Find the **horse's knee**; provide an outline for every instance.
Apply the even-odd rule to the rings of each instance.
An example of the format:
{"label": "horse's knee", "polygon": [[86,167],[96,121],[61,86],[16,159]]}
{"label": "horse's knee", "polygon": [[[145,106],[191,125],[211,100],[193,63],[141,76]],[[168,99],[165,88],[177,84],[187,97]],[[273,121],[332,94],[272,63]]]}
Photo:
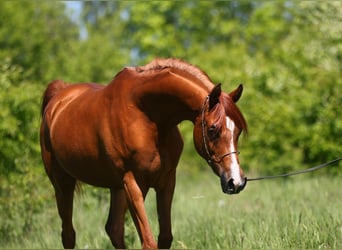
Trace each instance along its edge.
{"label": "horse's knee", "polygon": [[164,235],[160,234],[158,238],[158,248],[161,249],[165,249],[170,248],[173,240],[173,235],[171,234]]}

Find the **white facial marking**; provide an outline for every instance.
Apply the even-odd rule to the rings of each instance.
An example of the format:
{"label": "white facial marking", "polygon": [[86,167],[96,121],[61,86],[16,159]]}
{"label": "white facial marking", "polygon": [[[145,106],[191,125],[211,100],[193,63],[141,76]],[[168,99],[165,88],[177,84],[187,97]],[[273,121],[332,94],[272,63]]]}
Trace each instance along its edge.
{"label": "white facial marking", "polygon": [[[232,160],[231,167],[231,178],[235,179],[234,180],[234,184],[237,185],[241,185],[242,181],[240,174],[240,167],[237,160],[237,154],[231,154],[230,156]],[[226,124],[227,128],[231,134],[231,136],[229,148],[230,152],[236,152],[236,151],[234,143],[234,134],[235,124],[233,120],[232,120],[228,117],[226,117]]]}

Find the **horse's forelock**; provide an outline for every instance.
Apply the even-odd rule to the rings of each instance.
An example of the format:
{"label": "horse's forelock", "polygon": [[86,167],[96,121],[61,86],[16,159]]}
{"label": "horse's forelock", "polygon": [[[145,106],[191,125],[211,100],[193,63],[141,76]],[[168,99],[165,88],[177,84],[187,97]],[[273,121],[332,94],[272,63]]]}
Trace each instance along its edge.
{"label": "horse's forelock", "polygon": [[225,111],[224,106],[219,103],[218,102],[210,111],[210,113],[214,118],[212,122],[214,124],[216,124],[218,130],[220,130],[221,129],[223,124],[225,124],[224,121],[226,115]]}
{"label": "horse's forelock", "polygon": [[222,105],[224,106],[225,114],[231,118],[239,128],[240,128],[245,132],[247,132],[247,124],[245,119],[241,112],[237,106],[231,98],[227,95],[222,95],[221,98]]}

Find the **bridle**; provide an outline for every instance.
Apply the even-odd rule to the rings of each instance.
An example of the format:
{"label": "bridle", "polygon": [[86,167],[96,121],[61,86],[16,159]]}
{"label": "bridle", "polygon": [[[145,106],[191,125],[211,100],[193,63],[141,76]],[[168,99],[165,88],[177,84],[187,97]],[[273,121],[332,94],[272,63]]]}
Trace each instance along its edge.
{"label": "bridle", "polygon": [[[208,95],[205,100],[202,108],[201,115],[201,116],[202,138],[205,150],[206,153],[208,157],[207,162],[212,168],[214,163],[218,164],[222,162],[224,158],[229,156],[233,154],[238,154],[241,152],[237,151],[229,152],[224,154],[219,157],[214,156],[216,155],[211,154],[208,147],[207,140],[205,134],[206,123],[205,118],[205,113],[207,104],[209,100],[210,96]],[[342,156],[338,158],[333,160],[313,167],[306,169],[292,172],[288,173],[270,176],[263,176],[255,178],[247,178],[246,176],[246,182],[249,181],[254,181],[267,179],[271,179],[285,177],[301,174],[310,172],[329,166],[334,164],[342,160]]]}
{"label": "bridle", "polygon": [[237,151],[229,152],[224,154],[219,157],[217,157],[213,154],[211,154],[209,150],[205,133],[205,129],[207,126],[206,127],[205,115],[206,107],[210,97],[209,94],[205,99],[202,109],[201,114],[201,122],[203,143],[204,145],[205,151],[208,157],[208,159],[206,159],[209,165],[211,165],[214,163],[221,163],[225,157],[227,157],[233,154],[238,154],[241,152]]}

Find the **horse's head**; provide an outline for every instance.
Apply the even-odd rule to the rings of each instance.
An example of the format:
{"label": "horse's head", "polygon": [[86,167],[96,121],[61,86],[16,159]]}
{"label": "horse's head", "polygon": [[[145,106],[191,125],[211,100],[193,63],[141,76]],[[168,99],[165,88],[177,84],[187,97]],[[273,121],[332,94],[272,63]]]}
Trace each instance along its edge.
{"label": "horse's head", "polygon": [[246,123],[241,113],[235,104],[239,99],[242,93],[243,87],[241,85],[235,90],[228,94],[221,92],[220,84],[214,87],[210,94],[206,97],[200,114],[195,121],[194,134],[194,138],[195,146],[199,154],[206,160],[213,170],[220,178],[223,192],[229,194],[235,194],[240,192],[246,185],[246,179],[240,166],[238,155],[239,153],[237,147],[239,137],[242,131],[247,129]]}

